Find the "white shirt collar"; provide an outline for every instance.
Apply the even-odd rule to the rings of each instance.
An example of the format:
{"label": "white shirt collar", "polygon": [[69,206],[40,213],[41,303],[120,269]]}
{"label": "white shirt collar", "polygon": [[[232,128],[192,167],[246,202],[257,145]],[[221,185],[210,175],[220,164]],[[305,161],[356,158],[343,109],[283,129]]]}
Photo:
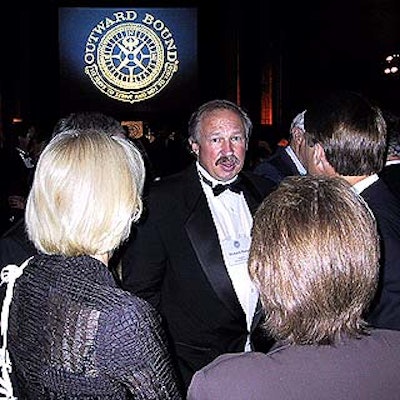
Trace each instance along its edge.
{"label": "white shirt collar", "polygon": [[294,163],[300,175],[306,175],[307,173],[306,169],[304,167],[301,162],[296,155],[292,148],[291,148],[290,145],[286,146],[285,150]]}
{"label": "white shirt collar", "polygon": [[390,160],[386,161],[385,166],[395,165],[396,164],[400,164],[400,159],[392,159],[394,160]]}
{"label": "white shirt collar", "polygon": [[373,174],[369,176],[353,185],[353,189],[354,189],[356,193],[360,194],[363,191],[370,186],[379,179],[379,176],[377,174]]}
{"label": "white shirt collar", "polygon": [[216,186],[218,184],[224,184],[222,185],[228,184],[234,182],[237,178],[237,176],[236,176],[231,179],[227,181],[221,181],[216,179],[210,175],[204,167],[203,168],[197,160],[196,162],[196,166],[198,173],[202,175],[208,180],[212,183],[212,187]]}

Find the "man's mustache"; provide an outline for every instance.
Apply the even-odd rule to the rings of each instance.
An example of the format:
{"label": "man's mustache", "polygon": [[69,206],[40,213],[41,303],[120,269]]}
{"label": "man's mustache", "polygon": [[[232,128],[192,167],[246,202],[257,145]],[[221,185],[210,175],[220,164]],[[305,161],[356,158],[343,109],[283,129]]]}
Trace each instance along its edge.
{"label": "man's mustache", "polygon": [[219,158],[216,162],[216,166],[217,165],[225,163],[235,163],[233,164],[238,165],[240,164],[240,160],[234,155],[229,155],[231,156],[223,156]]}

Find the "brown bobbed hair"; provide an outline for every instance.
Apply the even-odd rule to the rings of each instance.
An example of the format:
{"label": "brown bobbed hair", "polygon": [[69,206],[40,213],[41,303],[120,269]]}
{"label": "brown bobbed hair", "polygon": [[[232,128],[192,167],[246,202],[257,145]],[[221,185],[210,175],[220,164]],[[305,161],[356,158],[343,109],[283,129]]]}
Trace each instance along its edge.
{"label": "brown bobbed hair", "polygon": [[379,242],[375,219],[365,202],[342,178],[300,176],[285,178],[276,190],[265,199],[255,214],[249,260],[249,271],[259,290],[262,303],[267,315],[265,327],[274,338],[292,344],[331,344],[345,336],[356,337],[367,332],[367,326],[362,317],[376,292],[379,270]]}

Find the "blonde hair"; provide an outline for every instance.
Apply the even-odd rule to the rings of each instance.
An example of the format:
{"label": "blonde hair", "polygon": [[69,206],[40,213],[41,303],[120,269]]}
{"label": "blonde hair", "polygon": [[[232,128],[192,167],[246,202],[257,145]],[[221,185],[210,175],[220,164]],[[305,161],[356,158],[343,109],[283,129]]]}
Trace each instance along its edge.
{"label": "blonde hair", "polygon": [[82,131],[72,130],[61,133],[53,138],[42,152],[37,165],[31,190],[28,197],[25,216],[28,235],[38,250],[47,254],[61,254],[67,256],[90,255],[112,253],[129,235],[132,222],[138,219],[142,211],[142,202],[141,198],[145,174],[143,159],[138,149],[126,139],[115,136],[110,136],[99,130],[88,129]]}
{"label": "blonde hair", "polygon": [[357,336],[367,331],[362,315],[375,295],[379,270],[379,242],[375,219],[363,199],[353,191],[347,182],[340,178],[302,176],[286,178],[275,191],[264,200],[255,215],[249,261],[249,271],[260,292],[261,300],[267,315],[266,328],[276,339],[298,344],[332,344],[343,335]]}

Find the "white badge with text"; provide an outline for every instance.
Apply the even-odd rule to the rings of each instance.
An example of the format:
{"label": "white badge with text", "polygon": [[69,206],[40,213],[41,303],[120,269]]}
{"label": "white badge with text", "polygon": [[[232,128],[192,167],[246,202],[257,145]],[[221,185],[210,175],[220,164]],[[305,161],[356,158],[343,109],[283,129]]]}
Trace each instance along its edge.
{"label": "white badge with text", "polygon": [[234,266],[242,264],[247,263],[249,255],[250,244],[251,242],[250,237],[245,236],[241,236],[234,239],[227,239],[223,241],[222,246],[225,254],[228,260],[229,265]]}

